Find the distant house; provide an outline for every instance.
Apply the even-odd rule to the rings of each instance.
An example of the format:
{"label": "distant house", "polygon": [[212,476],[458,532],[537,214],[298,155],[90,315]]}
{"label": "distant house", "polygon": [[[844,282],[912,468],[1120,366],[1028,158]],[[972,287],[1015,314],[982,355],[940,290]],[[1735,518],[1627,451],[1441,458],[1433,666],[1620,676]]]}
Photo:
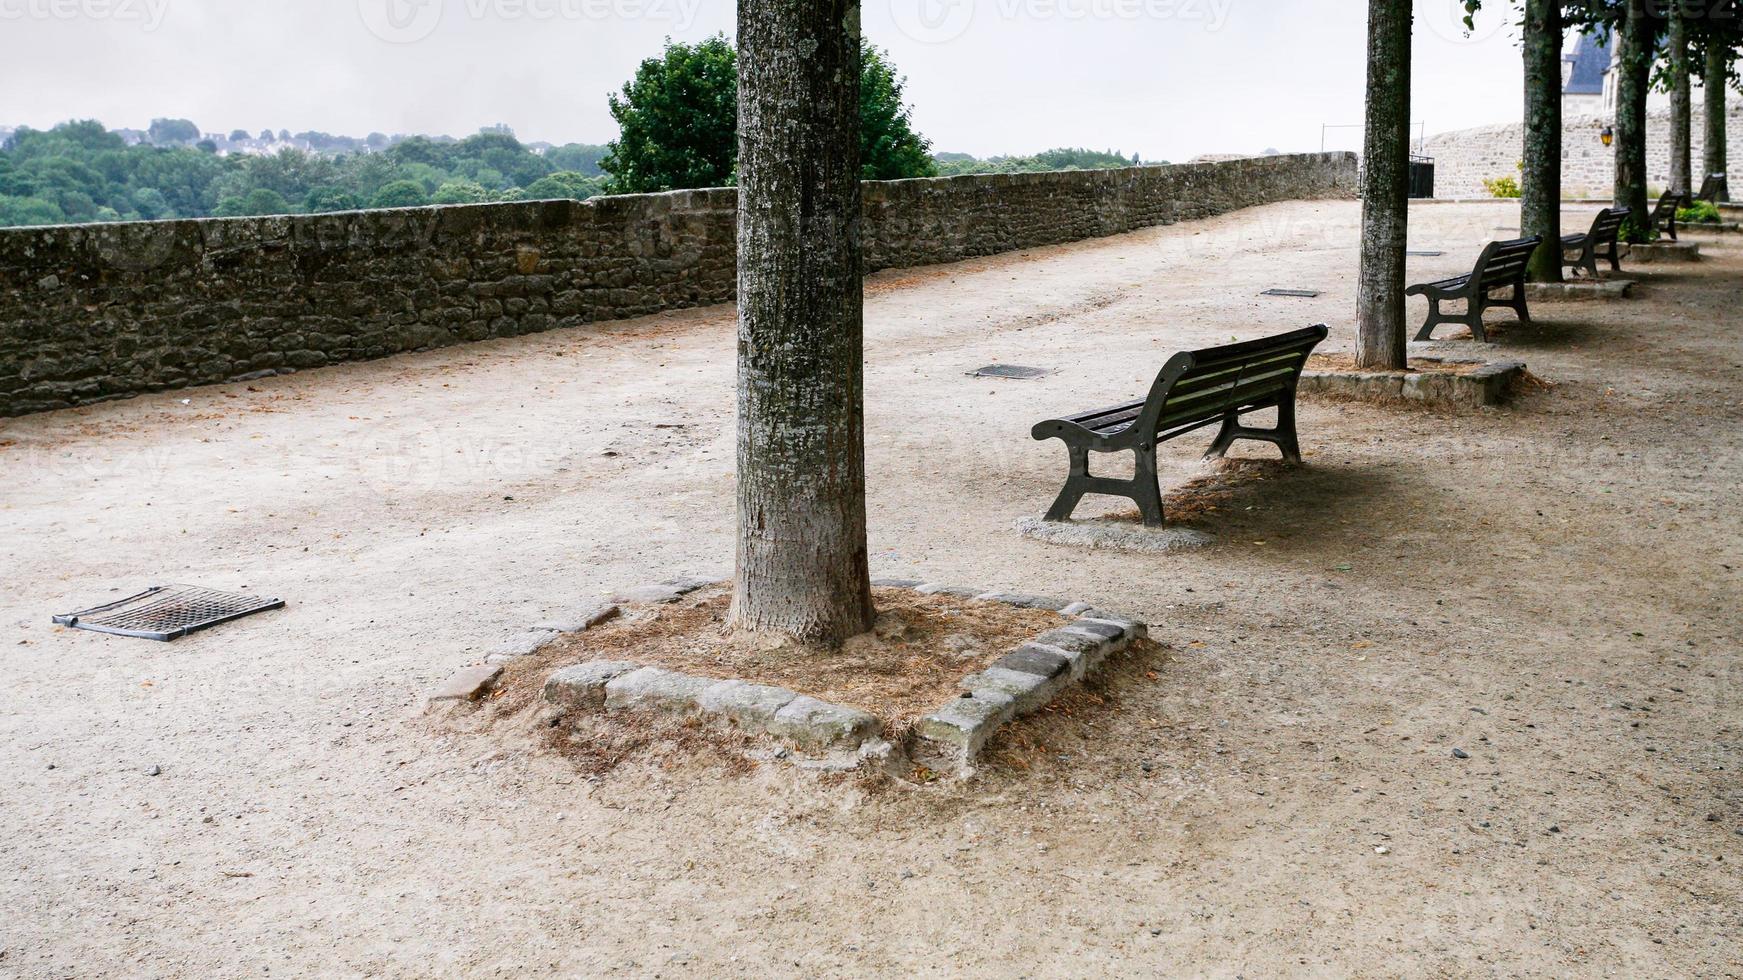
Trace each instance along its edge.
{"label": "distant house", "polygon": [[1613,115],[1616,101],[1614,59],[1608,29],[1594,33],[1578,35],[1573,50],[1563,55],[1563,113],[1569,116]]}

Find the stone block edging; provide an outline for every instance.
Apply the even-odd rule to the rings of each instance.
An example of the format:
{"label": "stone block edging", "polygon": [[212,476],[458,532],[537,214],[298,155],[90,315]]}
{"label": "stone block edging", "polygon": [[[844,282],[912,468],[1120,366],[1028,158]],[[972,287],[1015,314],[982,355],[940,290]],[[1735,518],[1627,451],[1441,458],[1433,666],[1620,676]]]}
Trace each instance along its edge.
{"label": "stone block edging", "polygon": [[[966,775],[998,727],[1042,708],[1097,668],[1107,656],[1148,635],[1147,627],[1136,619],[1097,608],[1090,603],[1013,591],[991,590],[910,579],[874,578],[873,586],[911,589],[922,594],[944,594],[1061,614],[1062,622],[1019,645],[985,668],[961,679],[962,694],[915,722],[909,745],[896,747],[887,742],[881,721],[869,713],[749,680],[701,677],[627,660],[589,660],[553,671],[543,684],[542,699],[557,709],[596,712],[638,711],[697,721],[732,730],[768,736],[806,756],[793,760],[802,765],[847,769],[872,761],[889,766],[907,759],[936,770]],[[636,595],[646,604],[669,602],[714,582],[686,577],[625,591],[566,625],[584,624],[578,633],[617,617],[622,596]],[[483,696],[502,676],[504,655],[497,653],[487,663],[462,669],[429,694],[429,701],[471,701]],[[561,634],[542,624],[516,640],[535,651]]]}
{"label": "stone block edging", "polygon": [[1526,297],[1529,302],[1617,301],[1628,297],[1634,284],[1634,280],[1618,279],[1600,280],[1575,280],[1559,283],[1526,283]]}
{"label": "stone block edging", "polygon": [[1415,359],[1445,363],[1481,363],[1480,367],[1463,374],[1427,372],[1304,371],[1297,392],[1306,397],[1320,396],[1381,403],[1412,402],[1443,408],[1462,409],[1499,405],[1504,402],[1513,384],[1523,377],[1526,365],[1521,361],[1417,355]]}
{"label": "stone block edging", "polygon": [[1702,260],[1699,242],[1683,241],[1630,245],[1626,258],[1633,262],[1641,264],[1655,264],[1695,263]]}

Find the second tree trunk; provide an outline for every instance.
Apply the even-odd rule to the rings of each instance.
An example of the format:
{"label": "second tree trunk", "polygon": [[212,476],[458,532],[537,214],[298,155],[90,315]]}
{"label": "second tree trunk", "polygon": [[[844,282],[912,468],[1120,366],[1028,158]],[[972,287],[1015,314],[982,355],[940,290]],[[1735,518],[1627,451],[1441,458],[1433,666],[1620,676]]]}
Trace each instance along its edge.
{"label": "second tree trunk", "polygon": [[738,546],[731,623],[736,628],[830,646],[871,628],[873,617],[866,548],[859,158],[858,150],[860,49],[858,0],[739,0],[738,479]]}

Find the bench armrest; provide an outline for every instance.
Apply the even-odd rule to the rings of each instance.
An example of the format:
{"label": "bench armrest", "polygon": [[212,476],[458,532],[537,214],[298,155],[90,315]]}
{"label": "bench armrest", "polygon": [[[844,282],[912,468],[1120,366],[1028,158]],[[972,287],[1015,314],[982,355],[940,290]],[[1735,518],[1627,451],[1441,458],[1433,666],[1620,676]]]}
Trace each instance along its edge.
{"label": "bench armrest", "polygon": [[1101,441],[1104,437],[1072,421],[1061,419],[1049,419],[1036,424],[1031,431],[1032,438],[1038,441],[1042,441],[1053,438],[1059,438],[1068,443],[1091,443]]}

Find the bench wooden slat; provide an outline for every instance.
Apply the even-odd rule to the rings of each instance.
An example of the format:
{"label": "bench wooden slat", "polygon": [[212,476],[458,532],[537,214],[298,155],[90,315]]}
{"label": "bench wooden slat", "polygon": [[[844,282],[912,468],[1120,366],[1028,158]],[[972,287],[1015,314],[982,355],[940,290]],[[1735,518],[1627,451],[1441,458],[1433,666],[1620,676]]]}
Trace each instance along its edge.
{"label": "bench wooden slat", "polygon": [[[1529,313],[1524,294],[1524,283],[1531,257],[1542,244],[1542,237],[1534,237],[1491,242],[1479,256],[1471,272],[1459,277],[1414,285],[1406,291],[1407,295],[1425,295],[1429,301],[1429,315],[1415,339],[1430,340],[1436,326],[1450,322],[1467,324],[1478,341],[1486,340],[1483,324],[1483,312],[1492,305],[1512,308],[1523,322],[1529,322]],[[1460,314],[1445,313],[1441,306],[1442,302],[1463,300],[1466,312]],[[1495,298],[1492,293],[1509,287],[1514,291],[1511,298]]]}
{"label": "bench wooden slat", "polygon": [[1600,277],[1597,260],[1601,256],[1609,261],[1612,271],[1620,271],[1619,233],[1622,226],[1633,213],[1629,207],[1601,209],[1590,228],[1585,234],[1565,236],[1561,239],[1562,265],[1586,271],[1594,278]]}
{"label": "bench wooden slat", "polygon": [[[1294,395],[1309,352],[1329,333],[1323,324],[1286,334],[1179,354],[1169,358],[1145,399],[1040,422],[1031,431],[1036,440],[1059,438],[1067,444],[1072,466],[1064,488],[1046,516],[1050,520],[1067,520],[1085,493],[1107,493],[1130,497],[1138,505],[1146,524],[1161,524],[1163,516],[1155,458],[1156,444],[1218,422],[1223,426],[1207,455],[1222,455],[1234,440],[1244,438],[1275,442],[1287,460],[1301,461],[1295,428]],[[1089,452],[1132,451],[1137,459],[1132,480],[1091,476],[1088,466]],[[1256,430],[1239,424],[1243,413],[1275,406],[1279,419],[1274,429]]]}

